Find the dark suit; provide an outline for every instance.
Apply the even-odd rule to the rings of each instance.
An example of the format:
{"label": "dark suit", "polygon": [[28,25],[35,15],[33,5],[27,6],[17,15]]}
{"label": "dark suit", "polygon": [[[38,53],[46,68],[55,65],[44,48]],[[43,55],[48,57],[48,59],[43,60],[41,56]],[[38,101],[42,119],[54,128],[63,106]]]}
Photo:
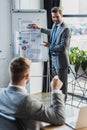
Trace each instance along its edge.
{"label": "dark suit", "polygon": [[0,116],[0,130],[20,130],[17,128],[16,121],[11,120],[4,118],[6,117]]}
{"label": "dark suit", "polygon": [[50,46],[49,48],[51,52],[52,50],[53,54],[51,54],[52,60],[52,67],[54,71],[55,75],[54,73],[55,76],[57,74],[62,82],[63,82],[63,85],[62,90],[65,95],[66,95],[65,99],[66,101],[67,93],[67,69],[69,65],[69,47],[70,43],[71,33],[69,29],[63,21],[59,26],[57,30],[56,36],[55,40],[53,44],[51,43],[54,30],[55,24],[54,22],[52,29],[53,30],[45,29],[41,28],[41,32],[46,34],[50,35]]}
{"label": "dark suit", "polygon": [[[5,89],[0,91],[0,112],[8,116],[15,117],[21,119],[27,128],[27,130],[36,130],[35,122],[37,121],[41,121],[46,122],[57,125],[60,125],[65,123],[65,110],[64,99],[64,95],[61,93],[56,93],[52,94],[53,98],[53,108],[44,106],[43,104],[39,102],[30,95],[21,89],[21,88],[13,86],[7,86],[9,87]],[[0,126],[2,126],[1,123]],[[37,129],[39,130],[39,128]],[[3,128],[2,130],[4,130]]]}
{"label": "dark suit", "polygon": [[[0,130],[27,130],[24,126],[23,121],[21,121],[21,120],[17,118],[14,120],[12,120],[0,115]],[[1,114],[1,113],[0,112],[0,114]]]}

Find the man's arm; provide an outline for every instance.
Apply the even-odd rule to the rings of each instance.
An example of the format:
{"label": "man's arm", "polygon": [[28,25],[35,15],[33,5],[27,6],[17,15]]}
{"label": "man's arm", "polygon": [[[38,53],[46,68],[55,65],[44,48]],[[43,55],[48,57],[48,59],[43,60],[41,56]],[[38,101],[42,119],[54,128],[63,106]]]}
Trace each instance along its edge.
{"label": "man's arm", "polygon": [[50,36],[51,34],[51,29],[49,29],[41,28],[41,32]]}
{"label": "man's arm", "polygon": [[32,24],[32,26],[34,29],[38,29],[42,31],[40,32],[48,35],[51,35],[51,29],[48,29],[42,28],[38,25],[36,24]]}
{"label": "man's arm", "polygon": [[30,96],[28,96],[26,102],[27,100],[26,104],[27,118],[34,120],[39,121],[45,122],[57,125],[61,125],[65,123],[65,107],[64,100],[64,96],[61,91],[60,88],[62,87],[62,83],[57,76],[55,76],[52,81],[51,83],[52,91],[52,95],[53,107],[48,107],[43,104],[40,104],[42,103],[35,101],[37,100],[33,100]]}

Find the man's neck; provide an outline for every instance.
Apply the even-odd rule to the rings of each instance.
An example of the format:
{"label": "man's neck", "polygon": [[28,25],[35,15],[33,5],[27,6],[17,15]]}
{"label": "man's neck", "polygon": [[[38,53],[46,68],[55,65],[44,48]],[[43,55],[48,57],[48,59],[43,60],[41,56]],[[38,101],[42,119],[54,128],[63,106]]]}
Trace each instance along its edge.
{"label": "man's neck", "polygon": [[26,86],[26,82],[22,81],[18,82],[20,83],[11,82],[12,85],[24,87]]}
{"label": "man's neck", "polygon": [[64,21],[63,20],[58,23],[57,22],[54,24],[60,24]]}

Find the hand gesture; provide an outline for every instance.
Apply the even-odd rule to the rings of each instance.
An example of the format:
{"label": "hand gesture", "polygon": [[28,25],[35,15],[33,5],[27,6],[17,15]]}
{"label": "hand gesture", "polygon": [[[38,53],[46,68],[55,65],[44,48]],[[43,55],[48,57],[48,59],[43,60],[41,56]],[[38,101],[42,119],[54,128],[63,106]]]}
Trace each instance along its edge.
{"label": "hand gesture", "polygon": [[40,29],[39,25],[35,24],[32,24],[32,28],[36,29]]}
{"label": "hand gesture", "polygon": [[57,75],[55,76],[54,77],[51,82],[51,88],[54,90],[60,90],[63,84],[61,80],[59,79]]}
{"label": "hand gesture", "polygon": [[49,43],[44,41],[42,41],[44,42],[40,44],[44,46],[46,47],[49,47]]}

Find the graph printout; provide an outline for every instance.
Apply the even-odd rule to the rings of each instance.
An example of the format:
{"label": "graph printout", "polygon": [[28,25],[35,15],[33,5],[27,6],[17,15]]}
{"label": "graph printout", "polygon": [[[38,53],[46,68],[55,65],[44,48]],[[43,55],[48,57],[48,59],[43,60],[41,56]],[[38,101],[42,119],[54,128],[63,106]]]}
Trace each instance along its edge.
{"label": "graph printout", "polygon": [[36,29],[33,29],[32,27],[33,21],[24,20],[19,18],[19,22],[18,20],[19,24],[18,24],[19,26],[18,27],[19,31],[17,32],[15,32],[15,51],[16,55],[17,55],[21,56],[26,57],[33,60],[41,60],[42,56],[42,46],[40,45],[42,42],[42,38],[40,30]]}

